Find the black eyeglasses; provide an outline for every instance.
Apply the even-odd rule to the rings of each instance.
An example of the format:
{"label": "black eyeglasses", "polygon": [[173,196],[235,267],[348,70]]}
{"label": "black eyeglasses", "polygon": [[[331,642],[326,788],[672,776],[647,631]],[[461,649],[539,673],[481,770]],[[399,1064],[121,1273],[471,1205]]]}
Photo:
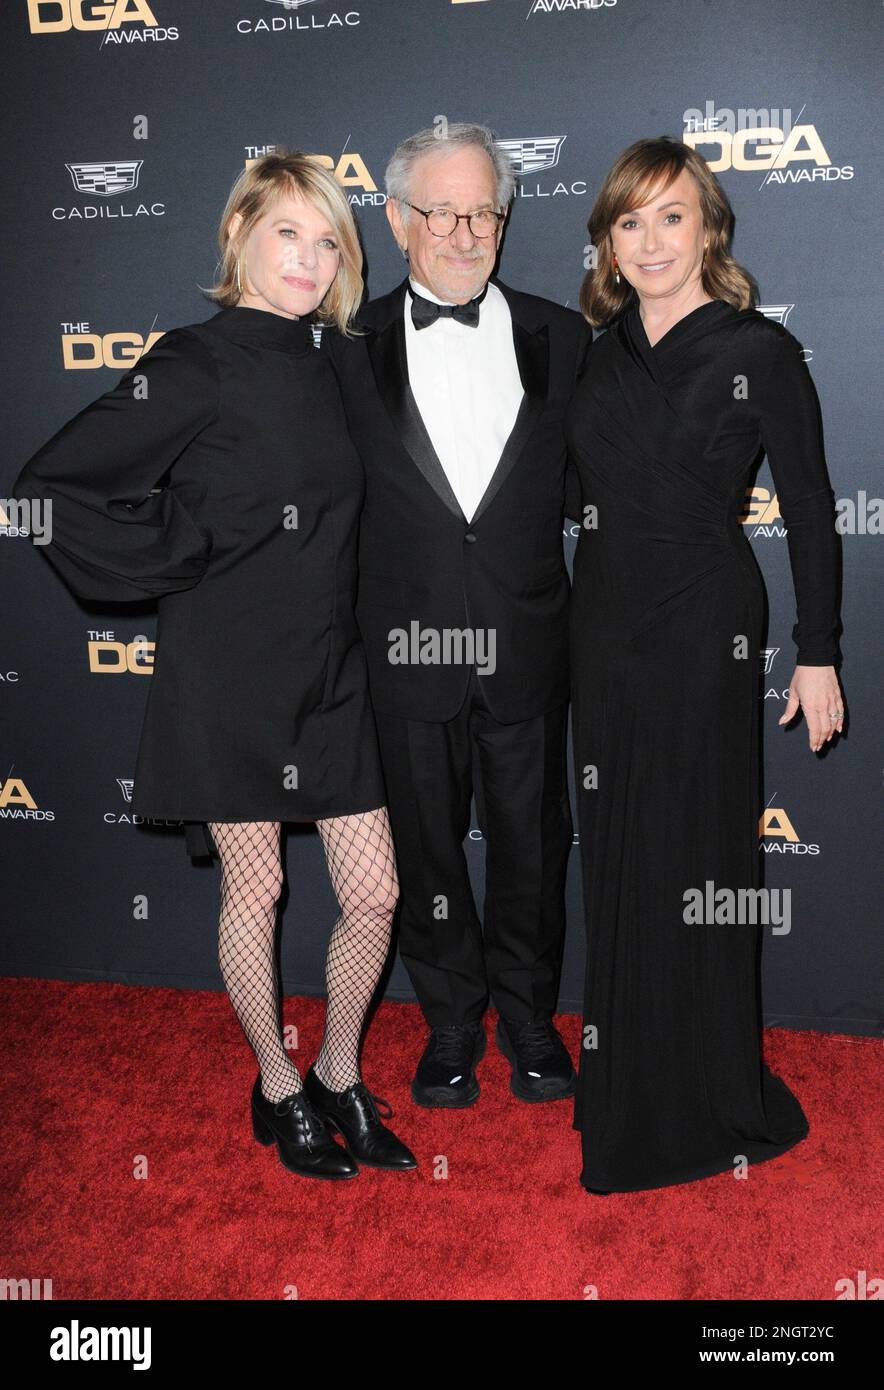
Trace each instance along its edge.
{"label": "black eyeglasses", "polygon": [[430,232],[437,236],[442,237],[452,234],[456,229],[460,220],[466,220],[472,234],[478,238],[487,237],[496,232],[504,216],[502,212],[486,209],[466,214],[457,214],[451,209],[437,209],[423,210],[403,198],[402,202],[425,216]]}

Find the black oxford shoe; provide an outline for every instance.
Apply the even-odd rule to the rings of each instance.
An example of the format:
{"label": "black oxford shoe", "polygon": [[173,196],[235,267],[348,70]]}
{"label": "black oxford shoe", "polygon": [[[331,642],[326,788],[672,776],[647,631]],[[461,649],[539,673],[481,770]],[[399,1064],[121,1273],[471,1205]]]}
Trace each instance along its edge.
{"label": "black oxford shoe", "polygon": [[481,1092],[474,1068],[487,1051],[484,1023],[480,1020],[471,1023],[443,1025],[433,1029],[412,1081],[411,1092],[415,1102],[423,1107],[462,1108],[472,1105]]}
{"label": "black oxford shoe", "polygon": [[266,1099],[260,1090],[260,1073],[254,1085],[251,1100],[253,1132],[259,1143],[266,1146],[276,1142],[281,1162],[288,1170],[303,1176],[331,1179],[342,1179],[358,1175],[358,1166],[349,1155],[330,1135],[321,1116],[317,1114],[305,1092],[295,1093],[274,1104]]}
{"label": "black oxford shoe", "polygon": [[520,1099],[531,1102],[559,1099],[573,1095],[576,1089],[576,1074],[569,1054],[551,1019],[521,1022],[501,1017],[498,1021],[495,1035],[498,1046],[512,1064],[510,1090]]}
{"label": "black oxford shoe", "polygon": [[329,1129],[340,1133],[352,1158],[366,1166],[405,1171],[418,1167],[416,1158],[403,1142],[382,1123],[377,1103],[386,1107],[385,1118],[390,1118],[393,1112],[387,1101],[373,1095],[361,1080],[342,1091],[333,1091],[326,1087],[311,1065],[304,1079],[304,1087],[314,1108],[321,1116]]}

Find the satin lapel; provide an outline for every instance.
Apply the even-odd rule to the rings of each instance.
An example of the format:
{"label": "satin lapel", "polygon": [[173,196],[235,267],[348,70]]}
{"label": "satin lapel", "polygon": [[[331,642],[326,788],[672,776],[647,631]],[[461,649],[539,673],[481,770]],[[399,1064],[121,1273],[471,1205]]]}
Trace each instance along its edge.
{"label": "satin lapel", "polygon": [[515,351],[524,393],[517,416],[496,468],[471,520],[475,522],[487,508],[516,463],[544,409],[549,387],[549,332],[547,324],[542,324],[533,332],[518,322],[510,303]]}
{"label": "satin lapel", "polygon": [[378,388],[399,439],[425,479],[452,513],[466,523],[466,518],[453,491],[424,424],[408,380],[407,357],[404,322],[399,300],[399,309],[385,328],[368,335],[366,345]]}

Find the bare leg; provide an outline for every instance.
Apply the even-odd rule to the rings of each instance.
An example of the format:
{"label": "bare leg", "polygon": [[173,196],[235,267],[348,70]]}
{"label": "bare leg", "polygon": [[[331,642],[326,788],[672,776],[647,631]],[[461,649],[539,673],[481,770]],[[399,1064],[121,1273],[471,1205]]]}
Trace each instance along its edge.
{"label": "bare leg", "polygon": [[277,907],[284,879],[280,855],[280,821],[218,822],[207,822],[221,858],[221,907],[219,927],[219,963],[231,1002],[260,1066],[262,1094],[273,1103],[302,1089],[302,1078],[285,1050],[281,1032],[278,979],[274,949]]}
{"label": "bare leg", "polygon": [[324,844],[329,874],[342,912],[330,937],[326,967],[327,1007],[325,1032],[314,1069],[320,1081],[332,1091],[342,1091],[360,1080],[359,1045],[365,1016],[389,951],[392,919],[398,899],[398,878],[386,806],[364,813],[320,820],[316,823]]}

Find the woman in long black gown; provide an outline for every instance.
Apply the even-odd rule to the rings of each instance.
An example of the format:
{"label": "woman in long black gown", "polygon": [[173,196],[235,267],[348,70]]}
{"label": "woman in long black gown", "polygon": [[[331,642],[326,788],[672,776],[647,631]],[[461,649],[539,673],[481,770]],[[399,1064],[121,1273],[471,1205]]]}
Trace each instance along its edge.
{"label": "woman in long black gown", "polygon": [[759,926],[692,919],[691,890],[756,890],[759,885],[758,827],[760,814],[758,670],[764,618],[764,585],[738,517],[762,447],[766,449],[786,527],[797,606],[797,657],[784,724],[802,707],[813,751],[842,729],[843,707],[837,676],[840,555],[813,387],[794,336],[752,308],[752,280],[727,254],[733,218],[724,194],[703,160],[683,143],[666,138],[638,141],[616,160],[588,222],[599,265],[585,279],[580,299],[585,318],[608,329],[595,341],[565,424],[580,478],[585,513],[575,556],[572,601],[572,717],[587,936],[586,1010],[573,1126],[582,1131],[582,1185],[592,1192],[632,1191],[684,1182],[780,1155],[808,1134],[808,1122],[796,1097],[762,1060],[758,984]]}
{"label": "woman in long black gown", "polygon": [[[231,1001],[260,1065],[251,1097],[253,1132],[262,1144],[276,1143],[284,1166],[307,1177],[355,1177],[359,1163],[394,1169],[414,1168],[414,1156],[385,1125],[358,1068],[362,1023],[388,953],[398,886],[363,650],[354,617],[357,524],[365,486],[360,461],[349,436],[334,372],[315,347],[308,316],[315,312],[347,333],[362,296],[362,255],[347,198],[333,177],[305,155],[281,151],[254,162],[235,182],[220,222],[221,276],[210,294],[224,306],[211,319],[166,332],[115,387],[75,416],[26,465],[13,486],[17,498],[51,500],[51,543],[40,547],[78,597],[99,602],[158,598],[155,664],[135,770],[134,810],[143,816],[184,820],[191,855],[217,853],[221,862],[220,965]],[[285,821],[316,821],[341,913],[328,942],[326,1027],[316,1061],[303,1078],[283,1045],[273,936],[283,877],[279,827]],[[341,1131],[349,1153],[331,1137]]]}

